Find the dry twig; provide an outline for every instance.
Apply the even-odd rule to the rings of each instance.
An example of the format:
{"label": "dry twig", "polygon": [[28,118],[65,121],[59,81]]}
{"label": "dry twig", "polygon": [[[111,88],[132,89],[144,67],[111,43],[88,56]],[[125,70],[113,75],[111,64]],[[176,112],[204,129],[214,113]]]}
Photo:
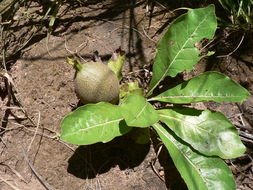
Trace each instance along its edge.
{"label": "dry twig", "polygon": [[3,163],[0,164],[1,165],[6,166],[8,168],[21,180],[26,183],[28,183],[22,175],[16,170],[12,167]]}
{"label": "dry twig", "polygon": [[36,129],[32,139],[28,147],[27,152],[29,152],[33,142],[37,134],[40,124],[40,111],[38,111],[38,120]]}
{"label": "dry twig", "polygon": [[231,55],[236,51],[237,51],[237,50],[241,45],[244,39],[245,35],[245,33],[244,33],[239,43],[235,49],[231,52],[226,55],[215,56],[219,58],[226,57],[227,57]]}
{"label": "dry twig", "polygon": [[22,190],[12,184],[7,180],[0,176],[0,180],[2,181],[11,187],[15,190]]}
{"label": "dry twig", "polygon": [[159,173],[156,169],[155,166],[155,164],[162,149],[163,145],[164,144],[159,143],[161,144],[158,144],[158,149],[155,159],[152,159],[154,160],[150,163],[151,165],[151,167],[154,172],[159,178],[161,180],[165,183],[165,180],[164,179]]}
{"label": "dry twig", "polygon": [[36,170],[32,164],[29,160],[29,159],[24,149],[22,147],[22,150],[24,157],[30,168],[35,175],[43,186],[48,190],[54,190],[56,189],[49,184],[47,182]]}

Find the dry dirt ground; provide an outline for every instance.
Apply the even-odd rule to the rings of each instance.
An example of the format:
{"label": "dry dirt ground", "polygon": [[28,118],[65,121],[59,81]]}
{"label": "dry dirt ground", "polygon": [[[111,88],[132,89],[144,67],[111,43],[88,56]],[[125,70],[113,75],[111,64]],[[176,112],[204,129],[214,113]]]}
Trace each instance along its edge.
{"label": "dry dirt ground", "polygon": [[[14,33],[8,36],[9,52],[14,54],[5,61],[9,75],[1,79],[0,120],[0,190],[18,189],[23,190],[42,190],[46,189],[71,190],[93,189],[116,190],[141,190],[186,189],[184,184],[172,163],[164,147],[160,150],[159,142],[153,137],[151,144],[141,145],[135,144],[129,136],[118,138],[107,144],[100,143],[89,146],[75,146],[67,144],[54,137],[60,133],[60,122],[64,116],[73,110],[79,105],[73,87],[74,70],[66,61],[66,57],[77,56],[84,62],[92,60],[96,51],[103,61],[107,61],[113,52],[120,47],[126,52],[126,59],[124,69],[124,80],[137,80],[142,87],[146,88],[150,77],[150,63],[155,53],[155,47],[165,29],[176,15],[170,11],[177,7],[174,7],[158,3],[153,7],[145,1],[106,1],[94,2],[81,6],[66,4],[59,10],[60,16],[57,20],[54,31],[48,39],[44,27],[24,46],[21,51],[16,51],[18,46],[28,39],[33,33],[35,23],[29,25],[29,19],[18,22],[9,30]],[[234,173],[238,188],[242,190],[253,189],[253,168],[252,155],[253,141],[252,98],[242,105],[229,103],[217,104],[212,102],[204,104],[195,104],[196,108],[207,108],[222,111],[237,127],[243,141],[249,150],[240,158],[226,161]],[[243,46],[235,53],[231,56],[220,56],[229,54],[238,43],[238,38],[233,43],[221,48],[213,57],[204,59],[189,73],[184,73],[183,77],[188,78],[207,70],[217,70],[226,74],[244,86],[252,93],[253,89],[253,59],[252,44]],[[35,2],[32,7],[30,14],[34,14],[42,8]],[[15,97],[8,93],[8,82],[12,82]],[[159,158],[155,159],[159,153]]]}

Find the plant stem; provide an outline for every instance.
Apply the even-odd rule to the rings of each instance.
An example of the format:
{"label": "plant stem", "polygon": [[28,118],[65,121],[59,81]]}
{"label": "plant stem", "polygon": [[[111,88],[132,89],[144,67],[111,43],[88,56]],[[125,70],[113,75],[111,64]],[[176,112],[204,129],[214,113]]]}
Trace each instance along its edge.
{"label": "plant stem", "polygon": [[79,62],[81,61],[78,61],[76,57],[72,59],[67,57],[67,62],[72,65],[73,65],[74,68],[78,71],[80,71],[82,68],[83,66],[84,65]]}

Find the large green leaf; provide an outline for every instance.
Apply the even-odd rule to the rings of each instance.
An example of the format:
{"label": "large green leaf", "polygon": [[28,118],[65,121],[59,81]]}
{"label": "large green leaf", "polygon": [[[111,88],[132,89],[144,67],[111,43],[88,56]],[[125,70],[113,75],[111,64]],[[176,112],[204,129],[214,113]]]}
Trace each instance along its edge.
{"label": "large green leaf", "polygon": [[159,120],[159,116],[158,114],[151,104],[147,102],[147,100],[142,96],[134,94],[130,94],[124,99],[121,105],[121,109],[123,117],[124,117],[126,122],[128,126],[139,127],[148,127],[152,125],[158,121]]}
{"label": "large green leaf", "polygon": [[158,111],[160,115],[160,119],[182,139],[186,142],[190,144],[193,148],[202,153],[209,156],[218,156],[225,159],[238,157],[246,151],[245,147],[242,143],[239,137],[238,133],[236,129],[233,125],[222,113],[216,112],[206,111],[202,111],[191,109],[177,110],[165,109]]}
{"label": "large green leaf", "polygon": [[162,93],[155,97],[150,98],[149,101],[161,101],[173,103],[191,103],[203,101],[207,101],[211,100],[213,101],[220,102],[227,101],[242,102],[247,99],[250,94],[247,90],[232,80],[228,77],[220,73],[216,72],[206,72],[183,83],[178,85],[177,86]]}
{"label": "large green leaf", "polygon": [[96,104],[90,104],[80,107],[76,110],[65,117],[61,123],[61,127],[62,131],[61,132],[60,138],[65,141],[73,144],[84,145],[91,144],[99,142],[107,142],[118,136],[120,136],[130,131],[132,129],[126,125],[123,117],[120,110],[120,107],[118,106],[103,102]]}
{"label": "large green leaf", "polygon": [[176,19],[174,21],[171,25],[168,30],[159,43],[157,49],[157,53],[155,57],[153,68],[153,74],[148,94],[147,95],[149,96],[158,84],[167,76],[175,77],[179,72],[186,70],[191,70],[196,63],[202,58],[199,56],[200,52],[196,46],[194,45],[204,38],[213,38],[215,31],[217,27],[217,24],[214,7],[215,6],[211,5],[205,8],[195,9],[189,10],[187,14],[182,15]]}
{"label": "large green leaf", "polygon": [[168,129],[163,128],[160,124],[154,124],[153,126],[168,150],[176,166],[187,185],[189,190],[236,190],[235,184],[232,173],[225,163],[224,163],[222,159],[214,157],[206,157],[195,152],[188,146],[181,141],[173,132]]}

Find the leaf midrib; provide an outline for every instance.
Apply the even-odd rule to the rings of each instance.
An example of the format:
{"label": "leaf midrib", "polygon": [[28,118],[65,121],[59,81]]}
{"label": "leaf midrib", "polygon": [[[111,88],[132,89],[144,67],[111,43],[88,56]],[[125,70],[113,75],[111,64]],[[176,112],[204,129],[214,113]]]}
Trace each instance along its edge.
{"label": "leaf midrib", "polygon": [[207,17],[209,14],[204,17],[204,18],[195,29],[190,36],[185,42],[182,47],[177,53],[171,62],[168,67],[165,71],[161,78],[159,79],[153,87],[153,88],[150,89],[147,95],[148,97],[156,87],[166,76],[169,70],[174,63],[179,54],[181,53],[188,42],[192,37],[193,35],[207,18]]}
{"label": "leaf midrib", "polygon": [[138,114],[136,115],[135,119],[130,122],[132,123],[138,119],[139,116],[140,118],[140,116],[144,111],[148,104],[148,102],[145,102],[145,104]]}
{"label": "leaf midrib", "polygon": [[178,150],[181,154],[192,166],[202,179],[206,186],[209,186],[207,185],[208,183],[206,179],[205,181],[205,177],[204,179],[201,174],[203,174],[199,171],[201,170],[195,166],[195,165],[184,153],[174,142],[171,138],[167,136],[168,135],[162,132],[164,131],[160,130],[160,126],[156,126],[156,124],[152,125],[156,127],[155,128],[159,130],[168,140],[171,140],[169,141],[173,143],[173,144]]}
{"label": "leaf midrib", "polygon": [[[197,127],[199,126],[188,121],[183,120],[178,118],[166,115],[160,114],[161,117],[163,117],[176,120],[180,122],[180,123],[184,123],[184,125],[188,123],[189,125],[189,127],[190,125],[192,129],[196,129],[195,128],[199,130],[207,133],[211,136],[213,136],[216,140],[218,137],[207,130],[204,129],[200,127]],[[205,122],[205,120],[203,121],[201,121],[201,123]]]}
{"label": "leaf midrib", "polygon": [[237,95],[239,96],[232,95],[234,96],[223,96],[225,95],[220,96],[216,95],[215,96],[199,95],[201,96],[193,95],[180,95],[176,96],[176,95],[174,96],[166,96],[156,97],[148,99],[148,101],[152,101],[161,99],[176,98],[228,98],[226,97],[235,98],[239,98],[243,96],[241,95],[242,96]]}
{"label": "leaf midrib", "polygon": [[75,131],[76,132],[69,133],[66,135],[64,135],[65,137],[70,136],[77,133],[83,132],[88,130],[93,129],[97,127],[106,126],[104,125],[109,125],[109,124],[118,122],[122,120],[124,120],[124,118],[118,118],[120,119],[113,120],[106,122],[102,123],[87,127],[88,128],[82,128]]}

